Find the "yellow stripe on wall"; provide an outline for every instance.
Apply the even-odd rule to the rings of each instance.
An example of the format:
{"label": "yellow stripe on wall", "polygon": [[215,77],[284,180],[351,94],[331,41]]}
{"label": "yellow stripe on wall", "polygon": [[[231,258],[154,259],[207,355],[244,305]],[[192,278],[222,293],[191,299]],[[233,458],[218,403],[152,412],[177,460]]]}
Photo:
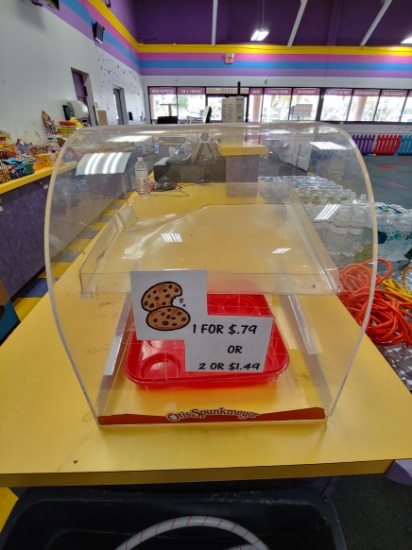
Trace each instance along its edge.
{"label": "yellow stripe on wall", "polygon": [[179,44],[153,44],[147,45],[143,44],[139,44],[138,52],[151,53],[169,53],[173,52],[180,53],[234,53],[257,54],[308,55],[346,55],[375,56],[412,57],[412,47],[351,47],[329,46],[293,46],[288,48],[287,46],[242,44],[232,45],[218,45],[214,46],[194,44],[185,45]]}
{"label": "yellow stripe on wall", "polygon": [[117,18],[112,12],[105,4],[102,0],[87,0],[105,19],[108,22],[120,33],[123,38],[125,38],[134,49],[139,50],[140,44],[132,35],[128,30]]}

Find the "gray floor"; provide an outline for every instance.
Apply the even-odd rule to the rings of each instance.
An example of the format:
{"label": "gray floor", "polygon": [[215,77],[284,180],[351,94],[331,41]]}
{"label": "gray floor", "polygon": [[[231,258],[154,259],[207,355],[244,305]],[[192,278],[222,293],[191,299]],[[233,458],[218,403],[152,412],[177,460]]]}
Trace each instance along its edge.
{"label": "gray floor", "polygon": [[398,204],[408,209],[412,209],[412,156],[365,156],[363,158],[370,177],[376,202],[383,202],[389,204]]}
{"label": "gray floor", "polygon": [[332,501],[335,507],[347,545],[348,550],[412,550],[412,487],[399,484],[392,481],[381,475],[366,475],[342,478],[332,495]]}
{"label": "gray floor", "polygon": [[[342,477],[332,495],[332,501],[335,506],[345,538],[348,550],[412,550],[412,487],[396,483],[380,475]],[[412,157],[378,156],[365,156],[364,160],[368,170],[374,193],[375,201],[401,205],[412,210]],[[412,419],[405,419],[406,422],[412,422]]]}

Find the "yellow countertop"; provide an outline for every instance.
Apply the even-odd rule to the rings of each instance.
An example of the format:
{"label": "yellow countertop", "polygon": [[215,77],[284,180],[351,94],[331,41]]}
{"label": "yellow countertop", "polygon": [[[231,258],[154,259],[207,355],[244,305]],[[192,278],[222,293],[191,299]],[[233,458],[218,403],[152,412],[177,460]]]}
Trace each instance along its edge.
{"label": "yellow countertop", "polygon": [[217,147],[221,155],[225,157],[229,156],[261,155],[265,154],[269,151],[265,146],[251,142],[221,142],[217,143]]}
{"label": "yellow countertop", "polygon": [[[98,428],[59,336],[47,294],[0,348],[0,486],[69,485],[84,484],[125,484],[325,476],[385,472],[395,459],[412,459],[412,438],[410,426],[412,415],[412,395],[368,338],[364,337],[334,412],[327,422],[254,423],[113,426]],[[85,260],[80,255],[58,282],[63,298],[78,292],[79,265]],[[191,208],[208,187],[194,186],[189,188],[192,201],[187,204],[183,198],[174,199],[175,213]],[[154,196],[151,209],[148,201],[137,197],[140,216],[144,220],[146,206],[160,215],[164,204]],[[90,335],[100,327],[89,327],[85,318],[78,328]],[[220,205],[219,184],[214,191],[215,202]],[[305,300],[309,308],[316,296],[306,295]],[[91,368],[98,349],[89,354]],[[337,297],[331,296],[324,299],[340,303]],[[227,200],[242,203],[243,197]],[[341,342],[336,342],[336,354],[339,348]],[[344,332],[349,328],[339,325]]]}
{"label": "yellow countertop", "polygon": [[0,348],[0,486],[151,483],[320,476],[385,472],[394,460],[412,458],[412,438],[409,420],[412,416],[412,396],[370,341],[364,338],[335,411],[326,423],[233,424],[171,425],[116,427],[101,428],[97,427],[57,332],[47,294]]}

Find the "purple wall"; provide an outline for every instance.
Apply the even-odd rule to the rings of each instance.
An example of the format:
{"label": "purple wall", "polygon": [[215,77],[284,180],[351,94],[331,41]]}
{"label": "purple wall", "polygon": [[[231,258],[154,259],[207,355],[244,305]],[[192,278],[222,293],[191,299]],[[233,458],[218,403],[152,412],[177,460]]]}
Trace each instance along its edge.
{"label": "purple wall", "polygon": [[[126,3],[136,8],[137,39],[147,44],[211,44],[213,0],[134,0],[112,0],[113,12],[116,4]],[[325,45],[358,46],[382,7],[380,0],[309,0],[293,45],[321,46]],[[264,18],[262,18],[262,0],[219,0],[218,5],[217,31],[216,40],[217,44],[244,44],[249,42],[253,31],[257,25],[264,24],[270,31],[266,44],[287,45],[300,5],[300,0],[265,0]],[[412,0],[394,0],[368,41],[367,46],[386,46],[399,45],[401,40],[412,32],[411,21]]]}
{"label": "purple wall", "polygon": [[135,39],[138,35],[138,22],[137,7],[138,3],[134,0],[111,0],[111,11],[116,17],[128,30],[132,35]]}

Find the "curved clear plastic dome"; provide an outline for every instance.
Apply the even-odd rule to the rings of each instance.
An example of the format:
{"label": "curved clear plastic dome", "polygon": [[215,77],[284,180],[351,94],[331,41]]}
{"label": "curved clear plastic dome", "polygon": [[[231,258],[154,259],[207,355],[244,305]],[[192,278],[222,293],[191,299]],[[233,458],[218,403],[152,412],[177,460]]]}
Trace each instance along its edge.
{"label": "curved clear plastic dome", "polygon": [[[54,315],[65,346],[95,417],[102,424],[170,421],[175,410],[239,410],[256,412],[255,420],[322,419],[331,415],[368,322],[376,271],[376,221],[371,185],[361,156],[351,137],[336,126],[319,123],[279,123],[275,124],[203,124],[101,127],[78,130],[63,147],[51,180],[46,217],[46,269]],[[142,338],[136,312],[134,279],[155,275],[161,280],[183,272],[194,278],[205,273],[207,314],[225,315],[258,315],[273,322],[266,362],[251,373],[241,361],[233,374],[223,362],[222,372],[194,373],[186,347],[191,343],[189,331],[172,338],[159,334],[159,342]],[[350,301],[354,271],[363,273],[363,300],[354,319]],[[224,335],[218,345],[230,347],[230,336]],[[241,305],[251,299],[256,301],[250,312]],[[180,309],[182,299],[166,305]],[[143,171],[135,165],[143,158]]]}

